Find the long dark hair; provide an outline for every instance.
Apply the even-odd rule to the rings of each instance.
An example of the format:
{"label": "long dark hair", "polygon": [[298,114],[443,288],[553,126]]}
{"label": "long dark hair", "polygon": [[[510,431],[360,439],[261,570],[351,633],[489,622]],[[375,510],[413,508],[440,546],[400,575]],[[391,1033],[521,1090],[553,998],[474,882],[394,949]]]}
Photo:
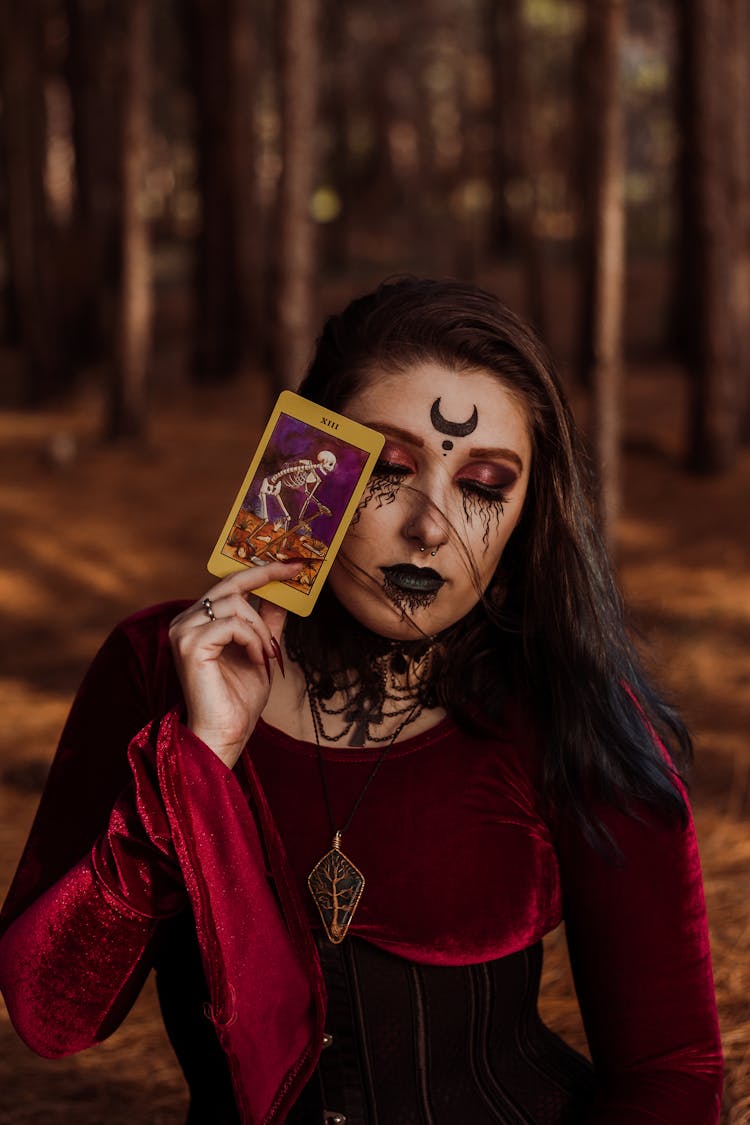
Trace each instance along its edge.
{"label": "long dark hair", "polygon": [[[532,468],[523,514],[507,545],[492,583],[474,611],[451,629],[450,643],[442,645],[433,685],[434,698],[456,713],[480,709],[490,722],[500,717],[504,689],[524,701],[542,735],[545,789],[550,801],[576,818],[591,839],[605,834],[597,809],[600,802],[627,808],[642,800],[667,816],[686,817],[686,807],[673,771],[689,761],[692,746],[684,725],[651,685],[625,625],[622,602],[597,527],[588,461],[549,355],[534,333],[493,295],[466,283],[405,278],[387,282],[327,320],[299,393],[345,414],[347,402],[374,372],[404,372],[416,363],[431,361],[453,370],[482,369],[492,374],[525,405],[532,441]],[[307,623],[291,623],[295,647],[331,671],[331,594]],[[363,650],[360,637],[347,646],[346,660],[356,660]],[[656,739],[668,746],[670,761]]]}

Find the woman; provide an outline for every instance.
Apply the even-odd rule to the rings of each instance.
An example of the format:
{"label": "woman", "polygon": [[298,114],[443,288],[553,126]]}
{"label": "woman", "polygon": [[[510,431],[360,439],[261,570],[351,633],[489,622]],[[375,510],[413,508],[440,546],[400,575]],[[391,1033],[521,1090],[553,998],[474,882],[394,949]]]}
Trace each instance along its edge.
{"label": "woman", "polygon": [[[314,613],[303,620],[251,595],[260,582],[294,576],[295,561],[226,577],[195,602],[150,609],[122,624],[105,643],[77,696],[4,916],[2,987],[18,1031],[35,1050],[53,1057],[100,1041],[120,1022],[153,964],[168,1031],[191,1087],[190,1122],[482,1123],[487,1122],[709,1125],[719,1119],[721,1062],[698,856],[689,812],[675,766],[689,754],[689,737],[646,680],[623,627],[618,596],[592,520],[578,441],[549,360],[534,335],[490,295],[462,283],[401,280],[356,301],[326,325],[300,393],[385,433],[384,451]],[[536,1014],[542,936],[564,919],[592,1064],[548,1032]]]}

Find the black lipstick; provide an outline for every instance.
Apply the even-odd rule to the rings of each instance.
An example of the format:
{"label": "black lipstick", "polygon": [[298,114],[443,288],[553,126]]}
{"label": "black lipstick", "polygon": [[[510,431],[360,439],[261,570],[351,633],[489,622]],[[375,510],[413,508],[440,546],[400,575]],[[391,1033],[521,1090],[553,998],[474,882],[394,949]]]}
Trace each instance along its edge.
{"label": "black lipstick", "polygon": [[427,567],[420,567],[410,564],[398,564],[393,566],[383,567],[381,569],[389,586],[394,586],[404,591],[412,593],[436,593],[446,581],[435,569]]}

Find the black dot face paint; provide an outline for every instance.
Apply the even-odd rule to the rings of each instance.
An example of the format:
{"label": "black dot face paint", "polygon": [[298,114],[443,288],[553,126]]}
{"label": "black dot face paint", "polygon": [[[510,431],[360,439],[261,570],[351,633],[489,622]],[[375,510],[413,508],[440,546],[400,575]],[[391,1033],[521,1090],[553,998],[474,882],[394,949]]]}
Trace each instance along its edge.
{"label": "black dot face paint", "polygon": [[442,441],[442,447],[445,452],[444,452],[443,456],[446,456],[448,451],[452,450],[454,446],[453,442],[449,440]]}
{"label": "black dot face paint", "polygon": [[464,422],[453,422],[443,417],[440,411],[440,397],[433,402],[430,413],[431,422],[435,430],[450,437],[465,437],[474,432],[478,424],[478,411],[476,405],[473,406],[473,411],[469,419]]}

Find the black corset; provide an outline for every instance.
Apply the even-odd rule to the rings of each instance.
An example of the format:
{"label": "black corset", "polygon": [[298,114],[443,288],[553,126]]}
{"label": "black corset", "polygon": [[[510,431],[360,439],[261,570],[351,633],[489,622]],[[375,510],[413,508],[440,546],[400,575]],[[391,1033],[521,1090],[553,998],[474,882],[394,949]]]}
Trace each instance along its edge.
{"label": "black corset", "polygon": [[[594,1086],[591,1065],[547,1029],[538,1016],[537,1000],[542,961],[542,943],[492,962],[456,967],[418,965],[349,936],[337,947],[321,936],[318,942],[328,994],[327,1032],[332,1042],[323,1050],[318,1068],[287,1118],[287,1125],[439,1125],[577,1125]],[[164,957],[157,956],[157,980],[165,1024],[192,1094],[187,1125],[239,1125],[226,1060],[204,1011],[207,993],[192,921],[188,912],[172,921]]]}
{"label": "black corset", "polygon": [[542,961],[542,943],[493,962],[457,967],[417,965],[351,937],[336,947],[322,937],[318,941],[329,998],[326,1026],[331,1042],[322,1053],[318,1071],[287,1121],[288,1125],[318,1125],[345,1121],[346,1125],[482,1125],[499,1122],[516,1125],[561,1125],[580,1121],[593,1086],[591,1065],[547,1029],[538,1016],[537,1000]]}

